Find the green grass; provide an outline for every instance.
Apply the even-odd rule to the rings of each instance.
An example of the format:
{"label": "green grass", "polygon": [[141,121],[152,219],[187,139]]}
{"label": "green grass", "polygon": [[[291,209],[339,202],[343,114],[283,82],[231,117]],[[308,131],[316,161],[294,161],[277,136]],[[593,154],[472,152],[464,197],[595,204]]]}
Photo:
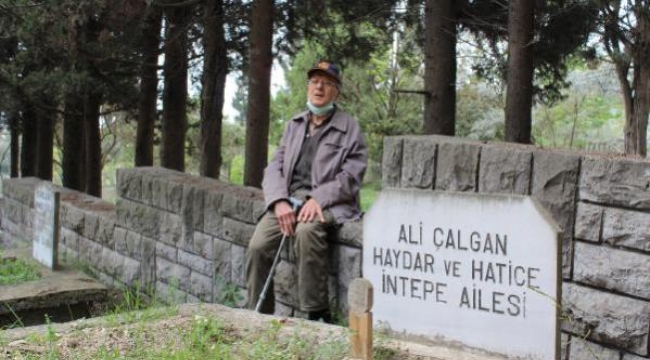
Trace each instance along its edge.
{"label": "green grass", "polygon": [[[198,359],[242,360],[307,360],[344,359],[349,350],[346,340],[341,337],[334,337],[325,341],[312,338],[304,329],[296,328],[289,334],[283,330],[284,325],[279,320],[273,320],[265,331],[242,334],[234,332],[229,325],[211,316],[195,315],[193,319],[183,325],[171,326],[152,334],[146,325],[131,327],[127,330],[119,330],[101,329],[112,339],[120,338],[120,342],[129,346],[116,346],[115,342],[108,341],[90,351],[66,351],[65,348],[70,340],[63,341],[61,337],[52,330],[48,330],[46,334],[28,339],[30,345],[29,350],[7,353],[14,358],[28,360],[42,359],[57,360],[69,359],[106,360],[131,359],[172,360]],[[83,331],[71,334],[78,337],[73,342],[81,341],[84,336]]]}
{"label": "green grass", "polygon": [[360,192],[360,198],[362,211],[367,212],[376,200],[380,193],[382,189],[381,180],[376,180],[371,182],[370,182],[363,185]]}
{"label": "green grass", "polygon": [[25,282],[39,279],[41,276],[37,266],[28,263],[21,259],[14,257],[3,257],[0,252],[0,285],[13,285]]}

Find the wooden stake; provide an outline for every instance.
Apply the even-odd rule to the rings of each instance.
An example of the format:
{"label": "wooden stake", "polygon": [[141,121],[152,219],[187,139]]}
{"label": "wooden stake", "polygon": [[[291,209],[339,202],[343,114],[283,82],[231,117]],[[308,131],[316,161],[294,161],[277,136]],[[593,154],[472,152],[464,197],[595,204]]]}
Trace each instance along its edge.
{"label": "wooden stake", "polygon": [[362,278],[358,278],[352,281],[348,289],[348,301],[350,310],[349,319],[351,335],[351,357],[364,360],[372,360],[373,356],[373,335],[372,328],[373,318],[371,310],[373,305],[373,287],[370,281]]}

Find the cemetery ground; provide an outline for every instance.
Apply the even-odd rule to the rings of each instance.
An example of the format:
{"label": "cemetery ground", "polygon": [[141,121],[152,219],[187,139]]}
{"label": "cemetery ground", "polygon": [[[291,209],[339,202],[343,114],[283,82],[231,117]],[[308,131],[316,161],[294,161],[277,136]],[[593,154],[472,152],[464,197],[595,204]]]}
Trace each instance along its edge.
{"label": "cemetery ground", "polygon": [[[161,359],[347,359],[350,352],[350,331],[344,324],[333,325],[299,319],[262,315],[249,310],[233,308],[218,304],[189,304],[167,305],[161,302],[152,301],[132,291],[108,288],[102,301],[95,301],[86,311],[73,314],[70,306],[60,306],[62,314],[52,314],[58,319],[50,320],[49,315],[30,310],[14,316],[14,321],[3,325],[0,331],[0,359]],[[499,358],[484,354],[472,353],[434,344],[424,344],[393,339],[380,332],[375,332],[374,359],[381,360],[449,359],[486,360]],[[64,274],[40,269],[44,275],[39,279],[28,279],[21,284],[3,285],[2,293],[40,281],[47,281],[47,288],[55,288],[66,282]],[[4,256],[14,259],[23,258],[27,264],[31,264],[30,252],[23,248],[3,252]],[[33,314],[32,319],[19,319],[24,314]],[[40,316],[40,322],[33,319]],[[78,320],[69,321],[72,316]]]}

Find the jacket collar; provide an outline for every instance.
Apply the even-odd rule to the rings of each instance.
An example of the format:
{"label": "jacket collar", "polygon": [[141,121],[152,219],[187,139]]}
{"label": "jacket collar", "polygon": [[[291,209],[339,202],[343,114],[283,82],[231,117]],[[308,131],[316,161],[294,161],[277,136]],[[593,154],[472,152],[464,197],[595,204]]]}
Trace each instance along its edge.
{"label": "jacket collar", "polygon": [[[336,106],[333,116],[328,125],[336,129],[341,132],[346,133],[348,124],[345,120],[345,112]],[[292,120],[298,122],[306,122],[309,117],[309,111],[307,110],[303,112],[296,115]]]}

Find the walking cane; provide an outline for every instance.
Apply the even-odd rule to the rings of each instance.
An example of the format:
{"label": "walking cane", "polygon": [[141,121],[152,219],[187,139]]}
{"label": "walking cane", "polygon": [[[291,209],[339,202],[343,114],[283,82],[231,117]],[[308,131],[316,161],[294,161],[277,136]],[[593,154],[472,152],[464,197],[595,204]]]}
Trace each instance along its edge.
{"label": "walking cane", "polygon": [[[286,241],[290,237],[286,234],[283,234],[278,250],[275,257],[261,293],[255,308],[255,312],[260,312],[261,307],[266,297],[267,292],[274,274],[276,268],[279,262],[282,250]],[[294,212],[298,212],[303,202],[295,198],[291,197],[290,200]]]}

